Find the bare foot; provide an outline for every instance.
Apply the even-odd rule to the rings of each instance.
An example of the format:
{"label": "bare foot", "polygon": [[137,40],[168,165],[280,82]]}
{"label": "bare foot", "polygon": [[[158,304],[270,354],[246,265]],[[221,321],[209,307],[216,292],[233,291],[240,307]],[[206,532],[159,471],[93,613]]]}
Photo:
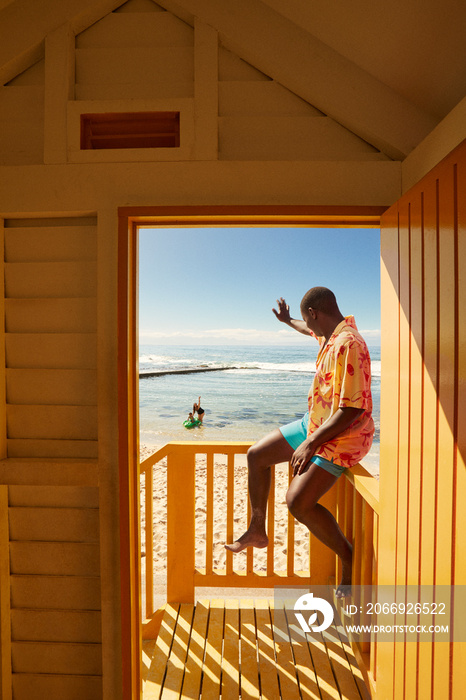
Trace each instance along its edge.
{"label": "bare foot", "polygon": [[235,553],[241,552],[248,547],[265,548],[268,544],[268,538],[266,534],[260,534],[252,532],[246,531],[238,540],[231,544],[225,544],[225,548]]}
{"label": "bare foot", "polygon": [[336,598],[340,599],[342,598],[349,597],[352,595],[351,590],[351,582],[350,584],[346,584],[340,583],[337,589],[335,594]]}
{"label": "bare foot", "polygon": [[343,598],[351,596],[352,569],[352,552],[350,557],[347,561],[342,563],[342,578],[340,583],[336,591],[336,598]]}

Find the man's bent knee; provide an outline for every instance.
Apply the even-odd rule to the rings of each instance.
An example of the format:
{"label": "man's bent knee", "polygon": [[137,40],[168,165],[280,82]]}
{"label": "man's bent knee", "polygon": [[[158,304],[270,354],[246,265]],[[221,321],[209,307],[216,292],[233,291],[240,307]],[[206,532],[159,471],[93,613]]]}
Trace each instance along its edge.
{"label": "man's bent knee", "polygon": [[254,444],[248,449],[247,456],[248,467],[267,467],[274,463],[274,434],[272,433],[263,438]]}
{"label": "man's bent knee", "polygon": [[247,455],[248,466],[254,468],[265,468],[282,462],[289,461],[293,453],[293,449],[285,439],[279,429],[276,429],[261,439],[249,448]]}
{"label": "man's bent knee", "polygon": [[247,454],[247,464],[249,470],[254,469],[252,470],[262,467],[262,462],[261,455],[262,449],[261,451],[260,443],[256,443],[249,448]]}
{"label": "man's bent knee", "polygon": [[307,493],[291,488],[287,490],[286,499],[286,503],[289,510],[296,520],[302,522],[304,518],[308,519],[316,505],[317,505],[318,499],[313,498],[311,494]]}

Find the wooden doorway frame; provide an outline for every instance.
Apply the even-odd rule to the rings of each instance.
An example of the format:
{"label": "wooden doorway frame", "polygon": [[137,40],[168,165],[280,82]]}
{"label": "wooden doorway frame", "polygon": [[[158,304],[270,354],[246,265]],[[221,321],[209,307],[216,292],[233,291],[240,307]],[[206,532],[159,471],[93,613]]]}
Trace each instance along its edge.
{"label": "wooden doorway frame", "polygon": [[273,227],[380,228],[380,216],[388,207],[340,206],[233,206],[123,207],[118,210],[119,223],[118,240],[118,385],[120,532],[121,628],[122,640],[122,695],[125,700],[140,698],[142,685],[141,672],[141,624],[139,536],[139,423],[137,363],[138,297],[138,228],[142,226],[165,227]]}

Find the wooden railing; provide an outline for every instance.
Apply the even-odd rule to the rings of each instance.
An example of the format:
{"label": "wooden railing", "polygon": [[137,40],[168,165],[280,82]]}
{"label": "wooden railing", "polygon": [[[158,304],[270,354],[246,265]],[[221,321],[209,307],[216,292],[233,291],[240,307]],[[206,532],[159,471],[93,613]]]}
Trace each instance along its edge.
{"label": "wooden railing", "polygon": [[[231,542],[243,533],[249,518],[249,501],[247,497],[247,469],[245,456],[251,443],[173,442],[167,444],[141,463],[141,475],[145,483],[145,615],[148,620],[154,616],[154,531],[153,524],[154,468],[161,464],[166,465],[167,500],[167,602],[193,603],[196,587],[272,588],[278,586],[318,584],[334,586],[340,575],[340,562],[333,553],[305,530],[306,546],[306,563],[296,566],[298,535],[302,557],[303,543],[303,528],[285,508],[284,492],[292,477],[290,466],[284,463],[273,468],[267,515],[268,547],[263,550],[248,549],[245,553],[234,555],[223,547],[224,542]],[[319,501],[334,514],[343,532],[354,545],[353,567],[354,597],[350,602],[360,604],[358,586],[376,585],[378,522],[378,482],[363,466],[359,465],[350,471]],[[375,688],[376,639],[360,641],[350,640],[368,687]],[[219,509],[219,501],[223,501],[223,510]],[[341,613],[341,603],[335,601]]]}

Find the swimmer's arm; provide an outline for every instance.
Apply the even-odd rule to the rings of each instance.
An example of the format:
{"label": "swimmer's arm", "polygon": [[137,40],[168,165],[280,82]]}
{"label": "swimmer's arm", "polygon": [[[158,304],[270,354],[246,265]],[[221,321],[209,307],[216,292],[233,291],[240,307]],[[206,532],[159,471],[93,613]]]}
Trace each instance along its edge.
{"label": "swimmer's arm", "polygon": [[278,311],[274,308],[272,310],[278,320],[288,325],[295,330],[299,332],[308,336],[313,336],[310,330],[307,326],[304,320],[293,319],[290,314],[289,309],[289,305],[287,305],[284,298],[277,299]]}
{"label": "swimmer's arm", "polygon": [[310,460],[321,445],[331,440],[349,427],[365,410],[361,408],[351,407],[341,407],[326,421],[309,436],[306,439],[294,452],[291,459],[291,465],[293,469],[293,476],[304,473],[309,467]]}

